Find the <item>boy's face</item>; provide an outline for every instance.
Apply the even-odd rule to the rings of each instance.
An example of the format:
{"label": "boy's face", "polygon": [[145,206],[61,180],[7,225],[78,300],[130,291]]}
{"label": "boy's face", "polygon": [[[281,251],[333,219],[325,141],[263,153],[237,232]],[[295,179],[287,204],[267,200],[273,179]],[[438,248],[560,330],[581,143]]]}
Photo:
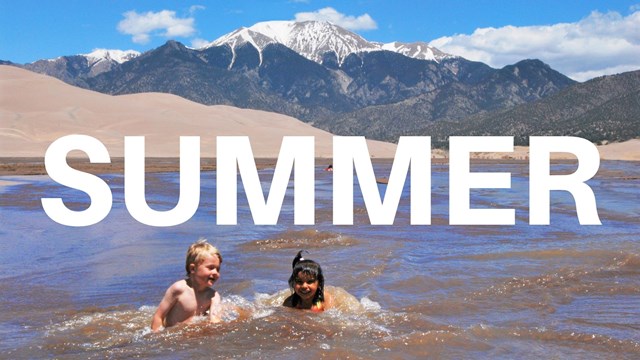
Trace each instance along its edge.
{"label": "boy's face", "polygon": [[298,272],[295,279],[294,284],[294,290],[297,295],[303,300],[307,301],[311,301],[315,295],[317,291],[319,284],[318,280],[312,275],[302,272]]}
{"label": "boy's face", "polygon": [[196,266],[195,264],[191,264],[192,268],[193,279],[203,286],[211,287],[218,280],[220,276],[220,262],[218,256],[212,255],[214,256],[208,256]]}

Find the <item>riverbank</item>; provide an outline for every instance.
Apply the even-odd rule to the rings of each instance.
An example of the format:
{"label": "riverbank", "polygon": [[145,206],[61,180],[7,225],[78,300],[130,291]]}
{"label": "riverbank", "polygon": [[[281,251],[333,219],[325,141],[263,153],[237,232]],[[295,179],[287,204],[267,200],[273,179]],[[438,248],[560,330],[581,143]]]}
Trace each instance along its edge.
{"label": "riverbank", "polygon": [[[42,175],[46,174],[43,157],[0,157],[0,176],[23,175]],[[640,161],[640,139],[629,140],[629,141],[597,146],[602,160],[625,161]],[[113,173],[124,173],[124,157],[113,157],[110,163],[104,164],[92,164],[87,159],[77,158],[69,158],[68,162],[73,168],[94,174]],[[528,147],[516,146],[513,152],[505,153],[478,153],[472,154],[472,161],[477,162],[514,163],[523,163],[528,162]],[[169,157],[149,157],[145,159],[146,172],[150,173],[161,172],[174,172],[179,170],[179,158]],[[433,149],[432,154],[432,164],[448,164],[449,160],[447,152],[439,149]],[[256,165],[258,169],[263,169],[276,166],[277,158],[256,158]],[[201,158],[201,171],[214,171],[216,167],[215,157]],[[562,153],[552,154],[552,159],[558,161],[571,161],[576,159],[572,154]],[[321,157],[316,159],[317,166],[331,164],[331,158]],[[379,158],[372,161],[377,162],[389,162],[393,160]]]}

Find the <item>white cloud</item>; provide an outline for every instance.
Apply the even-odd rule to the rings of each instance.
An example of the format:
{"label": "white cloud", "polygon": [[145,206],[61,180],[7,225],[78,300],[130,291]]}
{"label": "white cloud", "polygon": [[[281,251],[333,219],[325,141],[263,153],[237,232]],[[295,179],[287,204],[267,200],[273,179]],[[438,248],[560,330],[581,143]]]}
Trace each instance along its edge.
{"label": "white cloud", "polygon": [[363,30],[370,30],[377,29],[377,25],[370,15],[366,13],[357,17],[343,14],[330,7],[325,7],[327,8],[320,9],[313,12],[303,12],[295,14],[295,21],[327,21],[352,31]]}
{"label": "white cloud", "polygon": [[206,8],[205,6],[201,5],[191,5],[189,9],[189,14],[192,15],[197,11],[201,10],[205,10]]}
{"label": "white cloud", "polygon": [[499,28],[478,28],[470,36],[465,34],[439,38],[431,42],[432,45],[446,52],[464,57],[471,60],[481,61],[495,67],[501,67],[528,58],[537,58],[547,63],[553,68],[578,81],[582,81],[598,76],[632,70],[640,69],[640,10],[625,17],[616,12],[602,13],[594,11],[587,17],[575,23],[563,23],[545,26],[532,26],[522,27],[506,26]]}
{"label": "white cloud", "polygon": [[135,11],[128,11],[123,14],[124,19],[118,23],[117,28],[122,34],[132,35],[132,42],[143,44],[149,42],[150,38],[157,35],[169,38],[178,37],[189,37],[195,33],[194,18],[190,17],[186,18],[179,18],[174,11],[164,10],[157,12],[138,13]]}
{"label": "white cloud", "polygon": [[195,49],[197,49],[201,48],[210,44],[210,41],[200,38],[196,38],[192,40],[191,41],[191,47]]}

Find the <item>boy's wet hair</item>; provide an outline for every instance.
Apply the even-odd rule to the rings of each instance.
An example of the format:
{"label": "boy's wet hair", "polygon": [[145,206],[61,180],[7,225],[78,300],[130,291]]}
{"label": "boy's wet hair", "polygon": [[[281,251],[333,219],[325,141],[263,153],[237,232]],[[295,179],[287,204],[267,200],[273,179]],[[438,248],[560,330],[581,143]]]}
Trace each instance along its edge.
{"label": "boy's wet hair", "polygon": [[186,259],[186,267],[187,277],[190,273],[190,264],[194,264],[197,266],[203,261],[206,256],[217,256],[222,265],[222,257],[218,249],[209,243],[204,238],[200,238],[200,239],[191,245],[188,249]]}
{"label": "boy's wet hair", "polygon": [[[318,288],[312,302],[315,304],[319,302],[324,303],[324,277],[321,266],[316,262],[310,259],[303,258],[302,254],[306,250],[300,250],[297,254],[292,263],[292,273],[288,281],[289,285],[293,290],[296,278],[300,272],[313,277],[318,281]],[[294,292],[292,299],[292,305],[295,307],[300,300],[297,294]]]}

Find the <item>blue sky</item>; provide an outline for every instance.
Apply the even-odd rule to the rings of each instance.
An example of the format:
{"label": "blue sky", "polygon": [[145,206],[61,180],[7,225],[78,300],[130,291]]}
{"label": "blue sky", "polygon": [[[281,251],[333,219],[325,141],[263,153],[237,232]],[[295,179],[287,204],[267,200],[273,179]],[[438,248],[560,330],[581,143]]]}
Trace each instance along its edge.
{"label": "blue sky", "polygon": [[66,1],[0,0],[0,59],[23,63],[64,55],[85,54],[98,48],[145,51],[156,47],[173,38],[191,47],[215,39],[242,26],[250,26],[262,20],[328,19],[354,31],[371,41],[430,42],[443,51],[499,67],[527,58],[538,58],[577,80],[584,80],[600,75],[640,69],[640,0],[625,1],[619,0],[477,0],[473,1],[451,0],[400,0],[390,1],[368,0],[343,1],[303,0],[262,1],[256,0],[224,1],[124,1],[70,0]]}

